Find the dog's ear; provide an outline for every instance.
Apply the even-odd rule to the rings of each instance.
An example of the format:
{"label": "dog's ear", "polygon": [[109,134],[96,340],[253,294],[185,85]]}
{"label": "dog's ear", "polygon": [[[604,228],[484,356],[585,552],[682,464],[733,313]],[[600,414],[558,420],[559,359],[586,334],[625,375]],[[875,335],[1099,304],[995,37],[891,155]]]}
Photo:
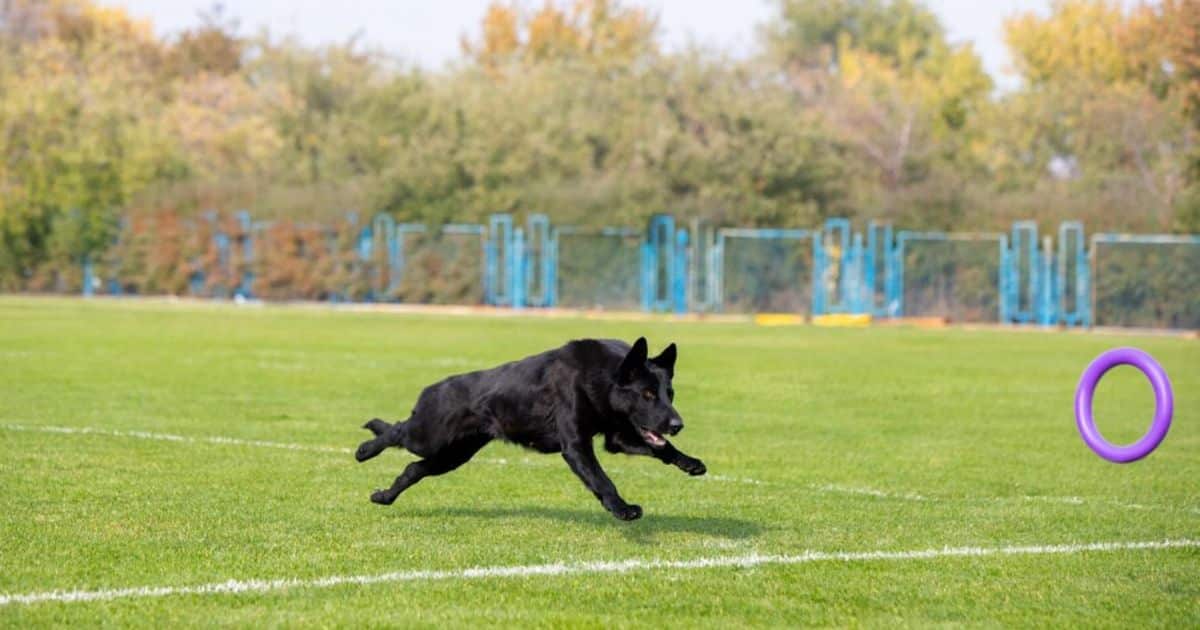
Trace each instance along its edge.
{"label": "dog's ear", "polygon": [[676,345],[672,342],[657,356],[649,359],[650,362],[666,371],[669,375],[673,377],[675,363],[676,363],[677,354]]}
{"label": "dog's ear", "polygon": [[621,383],[627,383],[632,381],[638,370],[643,369],[647,359],[648,348],[647,343],[644,337],[639,337],[635,342],[623,360],[618,370],[618,381]]}

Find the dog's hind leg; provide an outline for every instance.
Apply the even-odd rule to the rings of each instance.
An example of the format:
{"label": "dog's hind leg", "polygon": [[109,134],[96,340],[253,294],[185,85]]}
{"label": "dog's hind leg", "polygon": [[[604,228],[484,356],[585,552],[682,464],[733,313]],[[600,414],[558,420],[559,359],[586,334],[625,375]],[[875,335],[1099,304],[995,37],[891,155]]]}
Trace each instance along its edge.
{"label": "dog's hind leg", "polygon": [[404,446],[406,422],[399,422],[390,425],[381,419],[374,418],[362,427],[369,430],[376,435],[373,439],[363,442],[356,451],[355,457],[358,462],[363,462],[376,456],[390,446]]}
{"label": "dog's hind leg", "polygon": [[476,436],[458,441],[439,451],[436,456],[423,459],[409,464],[401,475],[397,477],[391,487],[385,490],[377,490],[371,496],[371,502],[383,505],[391,505],[401,493],[425,477],[444,474],[457,468],[468,461],[485,445],[493,438],[489,436]]}

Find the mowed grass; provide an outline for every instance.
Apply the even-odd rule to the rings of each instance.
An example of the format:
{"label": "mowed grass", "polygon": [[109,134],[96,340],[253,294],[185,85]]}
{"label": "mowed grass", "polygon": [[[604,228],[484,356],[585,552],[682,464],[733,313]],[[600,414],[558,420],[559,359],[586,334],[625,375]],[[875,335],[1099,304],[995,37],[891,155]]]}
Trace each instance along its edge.
{"label": "mowed grass", "polygon": [[[2,298],[0,319],[0,595],[134,587],[191,586],[217,582],[636,559],[682,560],[763,554],[894,551],[1200,538],[1200,341],[1181,339],[954,330],[763,328],[734,324],[435,317],[293,308]],[[1195,627],[1200,624],[1200,550],[1182,549],[910,559],[410,581],[237,593],[0,605],[0,626],[82,625],[518,626],[995,625]],[[650,459],[600,455],[624,497],[646,509],[643,519],[629,524],[612,519],[558,458],[495,443],[459,471],[415,485],[388,509],[368,502],[372,489],[387,486],[411,456],[394,450],[362,465],[346,453],[29,430],[50,426],[243,439],[351,449],[369,435],[358,427],[372,417],[405,418],[420,388],[449,374],[492,366],[585,336],[632,338],[647,335],[654,353],[671,340],[680,344],[676,403],[688,426],[673,442],[706,462],[710,477],[698,480]],[[1133,344],[1155,355],[1174,381],[1175,424],[1157,452],[1132,465],[1107,464],[1084,446],[1073,425],[1072,398],[1081,371],[1101,350]],[[1142,434],[1154,408],[1150,387],[1135,370],[1121,368],[1106,376],[1096,397],[1098,424],[1111,441],[1130,442]]]}

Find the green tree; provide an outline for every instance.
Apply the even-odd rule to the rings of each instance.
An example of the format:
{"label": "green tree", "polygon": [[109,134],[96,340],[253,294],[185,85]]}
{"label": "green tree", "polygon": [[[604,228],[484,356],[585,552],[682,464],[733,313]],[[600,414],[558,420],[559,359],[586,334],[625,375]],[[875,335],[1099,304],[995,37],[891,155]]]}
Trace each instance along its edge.
{"label": "green tree", "polygon": [[520,9],[518,5],[492,2],[482,20],[480,36],[474,41],[465,36],[460,40],[463,51],[481,65],[494,73],[510,63],[536,64],[549,61],[578,60],[603,67],[624,65],[656,52],[657,20],[642,9],[625,6],[618,0],[573,0],[562,7],[548,0],[540,8],[528,12]]}
{"label": "green tree", "polygon": [[949,45],[937,16],[919,3],[902,0],[840,0],[832,3],[813,0],[778,0],[776,19],[762,28],[769,58],[783,69],[800,105],[817,110],[839,144],[847,149],[846,170],[853,180],[851,205],[872,214],[949,227],[965,213],[964,184],[982,168],[976,148],[982,133],[978,118],[987,110],[992,83],[971,47]]}
{"label": "green tree", "polygon": [[1172,226],[1174,212],[1187,186],[1186,157],[1198,139],[1196,128],[1186,123],[1186,90],[1180,88],[1162,29],[1169,27],[1161,8],[1138,4],[1129,9],[1117,2],[1085,0],[1060,0],[1053,3],[1049,16],[1019,15],[1006,22],[1006,35],[1025,86],[1005,100],[1000,109],[1014,117],[1012,123],[999,125],[1013,132],[996,140],[995,147],[1005,163],[1025,166],[1026,189],[1054,197],[1030,202],[1057,206],[1098,225],[1137,230],[1167,230]]}

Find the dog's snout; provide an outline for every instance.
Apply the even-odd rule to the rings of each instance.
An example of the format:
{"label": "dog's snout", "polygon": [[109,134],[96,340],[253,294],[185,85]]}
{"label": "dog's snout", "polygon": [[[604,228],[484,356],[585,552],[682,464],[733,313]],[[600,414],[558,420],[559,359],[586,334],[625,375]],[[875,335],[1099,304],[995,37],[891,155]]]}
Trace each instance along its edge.
{"label": "dog's snout", "polygon": [[672,435],[679,433],[683,428],[683,423],[681,418],[675,417],[669,421],[668,426],[668,432]]}

